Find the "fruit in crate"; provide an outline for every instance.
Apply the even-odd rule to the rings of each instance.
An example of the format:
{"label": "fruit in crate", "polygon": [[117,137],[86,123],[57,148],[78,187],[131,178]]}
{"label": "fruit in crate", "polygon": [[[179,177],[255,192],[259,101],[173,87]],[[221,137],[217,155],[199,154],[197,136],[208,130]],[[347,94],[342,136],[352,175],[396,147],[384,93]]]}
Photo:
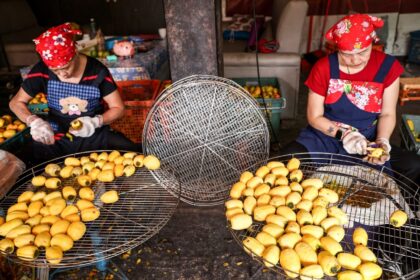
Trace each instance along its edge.
{"label": "fruit in crate", "polygon": [[406,121],[408,126],[416,141],[416,142],[420,142],[420,132],[419,134],[416,130],[415,124],[414,126],[414,121],[410,119],[406,118],[408,119]]}
{"label": "fruit in crate", "polygon": [[14,136],[18,133],[26,128],[26,126],[24,123],[17,119],[13,119],[10,115],[3,115],[0,119],[0,143],[1,143]]}
{"label": "fruit in crate", "polygon": [[33,98],[29,100],[29,104],[46,104],[48,103],[47,100],[45,93],[39,93],[37,94],[36,94]]}
{"label": "fruit in crate", "polygon": [[270,85],[266,85],[261,87],[259,86],[255,86],[245,85],[244,88],[246,90],[255,98],[261,98],[263,97],[269,99],[279,99],[281,96],[279,89],[274,86]]}
{"label": "fruit in crate", "polygon": [[407,119],[407,124],[409,127],[411,131],[415,131],[415,128],[414,123],[411,119]]}

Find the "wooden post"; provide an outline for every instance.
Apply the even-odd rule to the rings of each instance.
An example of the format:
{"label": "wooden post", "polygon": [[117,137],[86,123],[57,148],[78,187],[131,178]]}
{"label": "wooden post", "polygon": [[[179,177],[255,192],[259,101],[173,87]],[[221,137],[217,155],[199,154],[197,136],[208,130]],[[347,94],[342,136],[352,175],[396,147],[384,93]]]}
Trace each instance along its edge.
{"label": "wooden post", "polygon": [[171,76],[173,81],[195,74],[222,75],[222,56],[219,50],[221,50],[219,45],[221,36],[220,25],[220,0],[164,0],[164,5],[170,63]]}

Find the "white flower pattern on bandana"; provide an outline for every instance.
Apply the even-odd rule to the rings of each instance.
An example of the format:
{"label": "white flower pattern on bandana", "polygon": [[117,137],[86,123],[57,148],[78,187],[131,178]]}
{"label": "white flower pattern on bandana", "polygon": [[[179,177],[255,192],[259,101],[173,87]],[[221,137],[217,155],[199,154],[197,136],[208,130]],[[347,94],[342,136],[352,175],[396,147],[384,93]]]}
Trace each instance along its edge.
{"label": "white flower pattern on bandana", "polygon": [[66,37],[65,39],[62,35],[63,34],[59,34],[55,36],[53,36],[54,44],[56,46],[58,45],[65,46]]}
{"label": "white flower pattern on bandana", "polygon": [[370,24],[369,22],[365,21],[364,20],[361,24],[364,28],[368,28]]}
{"label": "white flower pattern on bandana", "polygon": [[50,33],[50,31],[45,31],[47,32],[44,32],[42,36],[43,36],[43,38],[49,37]]}
{"label": "white flower pattern on bandana", "polygon": [[43,52],[42,50],[42,55],[45,59],[50,60],[52,59],[52,55],[50,51],[51,50],[44,50]]}
{"label": "white flower pattern on bandana", "polygon": [[343,20],[337,24],[337,28],[336,31],[335,31],[338,36],[340,36],[345,33],[348,33],[351,27],[351,22],[348,20]]}

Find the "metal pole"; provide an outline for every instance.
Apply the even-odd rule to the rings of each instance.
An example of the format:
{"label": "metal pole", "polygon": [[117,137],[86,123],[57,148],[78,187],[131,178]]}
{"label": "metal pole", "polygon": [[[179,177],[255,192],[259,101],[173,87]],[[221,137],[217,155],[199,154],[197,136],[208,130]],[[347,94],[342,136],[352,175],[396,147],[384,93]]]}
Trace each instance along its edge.
{"label": "metal pole", "polygon": [[36,268],[36,274],[37,278],[35,279],[42,280],[48,280],[49,278],[49,268],[47,267],[39,267],[41,268]]}

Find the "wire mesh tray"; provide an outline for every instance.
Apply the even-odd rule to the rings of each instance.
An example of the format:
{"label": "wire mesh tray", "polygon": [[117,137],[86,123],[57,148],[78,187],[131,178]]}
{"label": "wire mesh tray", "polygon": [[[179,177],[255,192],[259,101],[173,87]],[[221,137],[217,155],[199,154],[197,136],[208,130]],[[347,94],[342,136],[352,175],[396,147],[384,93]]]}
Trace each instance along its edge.
{"label": "wire mesh tray", "polygon": [[[96,220],[85,223],[87,228],[86,232],[82,239],[74,242],[74,247],[70,250],[65,252],[62,260],[58,265],[48,263],[45,257],[45,250],[41,250],[38,258],[32,261],[28,261],[17,258],[15,253],[9,255],[1,253],[14,262],[33,267],[43,268],[64,267],[72,267],[90,264],[114,257],[142,244],[157,233],[170,219],[177,207],[179,200],[180,186],[176,177],[170,170],[160,170],[150,171],[145,168],[140,168],[130,177],[118,177],[113,182],[107,183],[97,181],[90,187],[94,190],[95,196],[94,204],[100,211],[100,217]],[[6,211],[12,204],[16,203],[19,195],[25,191],[34,189],[31,183],[32,177],[44,173],[45,166],[49,163],[63,164],[65,157],[60,157],[27,170],[20,177],[13,189],[0,203],[0,209]],[[119,200],[112,204],[103,204],[98,197],[107,190],[117,190],[119,194]],[[164,177],[172,186],[172,192],[168,193],[156,180],[155,176],[162,172],[166,172]],[[62,185],[73,186],[77,192],[80,187],[74,178],[62,179]],[[72,156],[79,157],[90,154],[91,152],[77,153],[65,156]]]}
{"label": "wire mesh tray", "polygon": [[[166,166],[175,171],[182,187],[181,192],[181,200],[193,205],[206,206],[221,204],[226,198],[227,190],[244,169],[248,169],[255,164],[268,158],[269,148],[269,134],[266,122],[257,102],[237,84],[230,80],[214,76],[199,75],[187,77],[174,83],[163,91],[148,114],[143,132],[143,146],[146,153],[155,155],[161,159],[162,167]],[[172,187],[165,177],[165,173],[155,174],[159,182],[170,191]]]}
{"label": "wire mesh tray", "polygon": [[[339,201],[335,204],[346,212],[350,222],[345,229],[345,238],[340,242],[345,252],[353,252],[352,234],[355,227],[362,227],[367,231],[369,238],[368,247],[374,252],[378,259],[378,263],[383,269],[382,279],[419,279],[420,271],[420,194],[419,186],[404,176],[385,167],[376,167],[376,169],[359,159],[347,156],[328,154],[311,154],[304,153],[271,158],[270,160],[286,162],[293,157],[299,158],[301,163],[300,168],[303,172],[305,178],[319,178],[323,181],[325,186],[334,190],[339,194]],[[249,237],[255,237],[266,223],[253,221],[252,226],[246,230],[234,231],[228,222],[228,227],[237,243],[243,248],[243,240]],[[389,224],[389,216],[396,209],[404,210],[410,216],[408,221],[402,228],[395,228]],[[284,270],[277,264],[270,269],[286,278]],[[264,265],[264,259],[253,254],[252,258]],[[326,276],[322,279],[337,279],[334,277]],[[257,165],[262,166],[265,162]]]}

